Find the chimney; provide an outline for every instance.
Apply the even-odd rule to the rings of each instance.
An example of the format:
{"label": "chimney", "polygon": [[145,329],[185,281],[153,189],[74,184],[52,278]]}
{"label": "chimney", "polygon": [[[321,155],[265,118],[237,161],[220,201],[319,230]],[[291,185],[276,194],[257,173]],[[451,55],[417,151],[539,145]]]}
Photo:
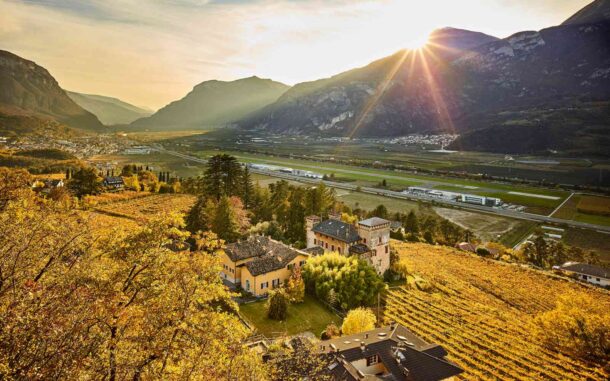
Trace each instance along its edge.
{"label": "chimney", "polygon": [[367,333],[365,333],[365,339],[368,339],[369,338],[369,334]]}
{"label": "chimney", "polygon": [[366,344],[363,342],[360,343],[360,348],[363,353],[366,349]]}

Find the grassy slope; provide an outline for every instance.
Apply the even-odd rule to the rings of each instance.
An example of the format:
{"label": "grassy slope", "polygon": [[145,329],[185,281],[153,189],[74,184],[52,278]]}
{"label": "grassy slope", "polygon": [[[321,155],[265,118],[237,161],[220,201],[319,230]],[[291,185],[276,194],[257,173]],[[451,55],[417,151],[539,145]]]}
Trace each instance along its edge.
{"label": "grassy slope", "polygon": [[288,316],[286,320],[281,322],[266,318],[265,305],[265,301],[246,304],[240,306],[240,312],[244,318],[255,326],[258,332],[268,337],[272,337],[280,335],[291,335],[306,331],[312,331],[317,337],[331,321],[340,326],[341,318],[332,312],[314,298],[310,296],[306,296],[305,301],[299,304],[291,304],[288,309]]}

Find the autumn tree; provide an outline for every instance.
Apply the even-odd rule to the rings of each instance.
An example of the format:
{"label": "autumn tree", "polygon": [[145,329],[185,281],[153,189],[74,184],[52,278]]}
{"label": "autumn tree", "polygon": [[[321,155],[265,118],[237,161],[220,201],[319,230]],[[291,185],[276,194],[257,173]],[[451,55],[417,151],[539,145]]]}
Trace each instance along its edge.
{"label": "autumn tree", "polygon": [[304,301],[305,291],[305,285],[302,276],[300,267],[294,267],[289,278],[286,283],[286,294],[288,298],[291,303],[300,303]]}
{"label": "autumn tree", "polygon": [[342,331],[343,335],[349,335],[363,332],[371,330],[375,328],[376,318],[374,313],[370,309],[364,308],[356,308],[349,311],[342,324]]}
{"label": "autumn tree", "polygon": [[0,167],[0,212],[5,208],[9,201],[17,199],[22,190],[28,189],[33,180],[28,171],[21,169],[17,169],[15,170],[4,167]]}
{"label": "autumn tree", "polygon": [[417,234],[419,234],[420,231],[418,219],[416,215],[412,209],[407,216],[407,218],[405,224],[405,230],[410,233]]}
{"label": "autumn tree", "polygon": [[610,361],[610,310],[607,303],[601,302],[584,293],[569,293],[559,297],[555,309],[539,314],[535,319],[536,335],[545,345],[552,349],[561,351],[570,355],[606,364]]}

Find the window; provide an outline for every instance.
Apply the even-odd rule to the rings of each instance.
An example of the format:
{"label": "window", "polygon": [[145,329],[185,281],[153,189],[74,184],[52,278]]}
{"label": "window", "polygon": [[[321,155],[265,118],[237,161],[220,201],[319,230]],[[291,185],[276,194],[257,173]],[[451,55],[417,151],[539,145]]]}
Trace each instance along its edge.
{"label": "window", "polygon": [[363,240],[364,244],[368,243],[367,242],[367,240],[365,237]]}
{"label": "window", "polygon": [[306,260],[302,260],[299,262],[299,266],[303,266],[306,262]]}
{"label": "window", "polygon": [[261,289],[264,289],[269,287],[268,282],[265,282],[261,283]]}
{"label": "window", "polygon": [[250,289],[250,281],[248,280],[246,280],[246,290],[249,291]]}
{"label": "window", "polygon": [[341,254],[342,252],[341,247],[338,247],[338,253]]}
{"label": "window", "polygon": [[334,251],[335,250],[335,246],[333,245],[331,245],[331,251]]}
{"label": "window", "polygon": [[385,249],[385,250],[386,255],[389,251],[389,248],[386,244]]}
{"label": "window", "polygon": [[313,242],[315,246],[316,244],[317,246],[317,240],[314,238]]}
{"label": "window", "polygon": [[376,353],[375,355],[370,356],[366,358],[367,362],[367,367],[370,366],[374,365],[379,363],[379,357]]}
{"label": "window", "polygon": [[293,264],[288,264],[287,267],[288,270],[292,270],[293,269],[295,265]]}
{"label": "window", "polygon": [[275,288],[279,286],[280,284],[280,279],[274,279],[276,280],[272,280],[272,287]]}

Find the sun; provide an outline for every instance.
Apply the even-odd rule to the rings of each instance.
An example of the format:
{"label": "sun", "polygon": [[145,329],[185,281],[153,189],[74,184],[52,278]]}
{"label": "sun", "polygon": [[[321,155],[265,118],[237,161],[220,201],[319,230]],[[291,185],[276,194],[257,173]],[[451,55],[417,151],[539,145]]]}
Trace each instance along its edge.
{"label": "sun", "polygon": [[428,44],[428,39],[429,35],[426,33],[421,33],[423,34],[418,34],[410,36],[407,41],[406,46],[408,48],[414,50],[420,49],[424,47]]}

